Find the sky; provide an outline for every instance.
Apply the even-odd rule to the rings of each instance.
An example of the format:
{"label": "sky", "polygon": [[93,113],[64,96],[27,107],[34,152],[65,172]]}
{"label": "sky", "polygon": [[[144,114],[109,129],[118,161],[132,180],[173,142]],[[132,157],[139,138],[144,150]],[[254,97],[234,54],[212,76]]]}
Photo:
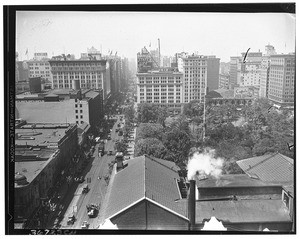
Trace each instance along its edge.
{"label": "sky", "polygon": [[259,51],[264,52],[265,45],[270,44],[274,46],[277,53],[287,53],[295,51],[295,15],[282,13],[206,13],[138,12],[72,12],[18,11],[17,15],[16,38],[16,49],[19,54],[19,60],[27,60],[26,50],[30,60],[35,52],[47,52],[49,57],[62,54],[75,54],[76,59],[80,57],[80,53],[87,52],[87,48],[94,46],[105,55],[111,51],[122,57],[135,58],[137,54],[145,45],[149,51],[158,48],[158,38],[160,41],[161,55],[173,56],[177,52],[197,53],[203,55],[215,55],[224,62],[228,62],[231,56],[239,56],[249,48],[251,52]]}

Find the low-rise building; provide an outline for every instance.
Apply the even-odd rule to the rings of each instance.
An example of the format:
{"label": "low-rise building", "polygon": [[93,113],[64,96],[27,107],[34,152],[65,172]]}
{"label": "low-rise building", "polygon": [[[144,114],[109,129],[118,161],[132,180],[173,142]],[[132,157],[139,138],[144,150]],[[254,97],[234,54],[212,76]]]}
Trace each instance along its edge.
{"label": "low-rise building", "polygon": [[59,89],[45,92],[36,95],[28,94],[16,95],[16,104],[17,118],[21,118],[30,123],[40,122],[41,123],[50,123],[54,122],[59,123],[75,123],[78,125],[84,122],[88,123],[91,127],[91,131],[95,133],[103,117],[103,97],[102,95],[103,91],[83,90]]}
{"label": "low-rise building", "polygon": [[105,220],[110,220],[118,229],[141,230],[188,230],[188,219],[186,216],[186,210],[178,206],[176,201],[180,199],[181,195],[178,186],[179,177],[175,164],[164,160],[152,158],[145,155],[125,161],[119,159],[112,173],[106,197],[100,212],[100,224],[104,224]]}

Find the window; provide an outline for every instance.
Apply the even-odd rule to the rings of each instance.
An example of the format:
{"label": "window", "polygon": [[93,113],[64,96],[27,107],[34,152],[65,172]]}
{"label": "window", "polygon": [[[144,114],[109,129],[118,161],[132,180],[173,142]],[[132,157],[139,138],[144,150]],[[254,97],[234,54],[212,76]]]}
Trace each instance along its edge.
{"label": "window", "polygon": [[83,115],[80,115],[81,120],[83,117]]}
{"label": "window", "polygon": [[80,104],[80,107],[82,107],[82,104]]}
{"label": "window", "polygon": [[76,119],[78,119],[78,115],[76,115]]}
{"label": "window", "polygon": [[80,110],[80,113],[82,113],[82,110]]}
{"label": "window", "polygon": [[78,110],[75,110],[75,113],[78,113]]}

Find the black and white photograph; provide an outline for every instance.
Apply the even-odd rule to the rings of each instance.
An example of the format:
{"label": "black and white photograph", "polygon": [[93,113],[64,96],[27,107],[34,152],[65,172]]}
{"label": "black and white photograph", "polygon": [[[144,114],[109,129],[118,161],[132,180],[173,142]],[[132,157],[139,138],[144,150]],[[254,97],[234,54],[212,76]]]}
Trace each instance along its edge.
{"label": "black and white photograph", "polygon": [[4,46],[5,170],[5,234],[33,235],[102,234],[260,234],[296,234],[296,228],[296,147],[295,124],[296,87],[296,24],[295,3],[199,4],[176,4],[102,5],[3,5]]}

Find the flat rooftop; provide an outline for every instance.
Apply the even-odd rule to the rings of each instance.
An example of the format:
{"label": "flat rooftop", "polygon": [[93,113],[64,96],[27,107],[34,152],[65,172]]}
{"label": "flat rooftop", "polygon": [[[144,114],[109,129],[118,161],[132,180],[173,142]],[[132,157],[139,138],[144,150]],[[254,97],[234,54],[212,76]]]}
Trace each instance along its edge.
{"label": "flat rooftop", "polygon": [[[36,176],[41,172],[52,159],[51,156],[60,151],[57,149],[42,149],[41,151],[35,152],[31,151],[31,152],[28,151],[23,154],[29,156],[26,160],[22,161],[16,161],[15,164],[15,173],[19,173],[23,175],[27,178],[27,180],[29,183],[33,181]],[[45,160],[35,160],[36,156],[37,154],[41,157],[45,158]],[[30,154],[32,155],[32,159],[30,159]],[[36,155],[33,154],[35,153]]]}
{"label": "flat rooftop", "polygon": [[16,132],[17,136],[15,139],[15,145],[18,146],[23,146],[27,145],[36,146],[49,145],[53,144],[56,145],[65,135],[66,131],[69,127],[69,123],[68,125],[64,124],[27,124],[18,129],[15,129],[15,134]]}
{"label": "flat rooftop", "polygon": [[218,179],[211,177],[206,179],[200,180],[196,180],[197,187],[204,188],[215,188],[234,187],[254,187],[275,186],[280,186],[279,184],[267,182],[263,182],[263,181],[257,178],[252,178],[246,174],[229,174],[227,175],[221,175]]}

